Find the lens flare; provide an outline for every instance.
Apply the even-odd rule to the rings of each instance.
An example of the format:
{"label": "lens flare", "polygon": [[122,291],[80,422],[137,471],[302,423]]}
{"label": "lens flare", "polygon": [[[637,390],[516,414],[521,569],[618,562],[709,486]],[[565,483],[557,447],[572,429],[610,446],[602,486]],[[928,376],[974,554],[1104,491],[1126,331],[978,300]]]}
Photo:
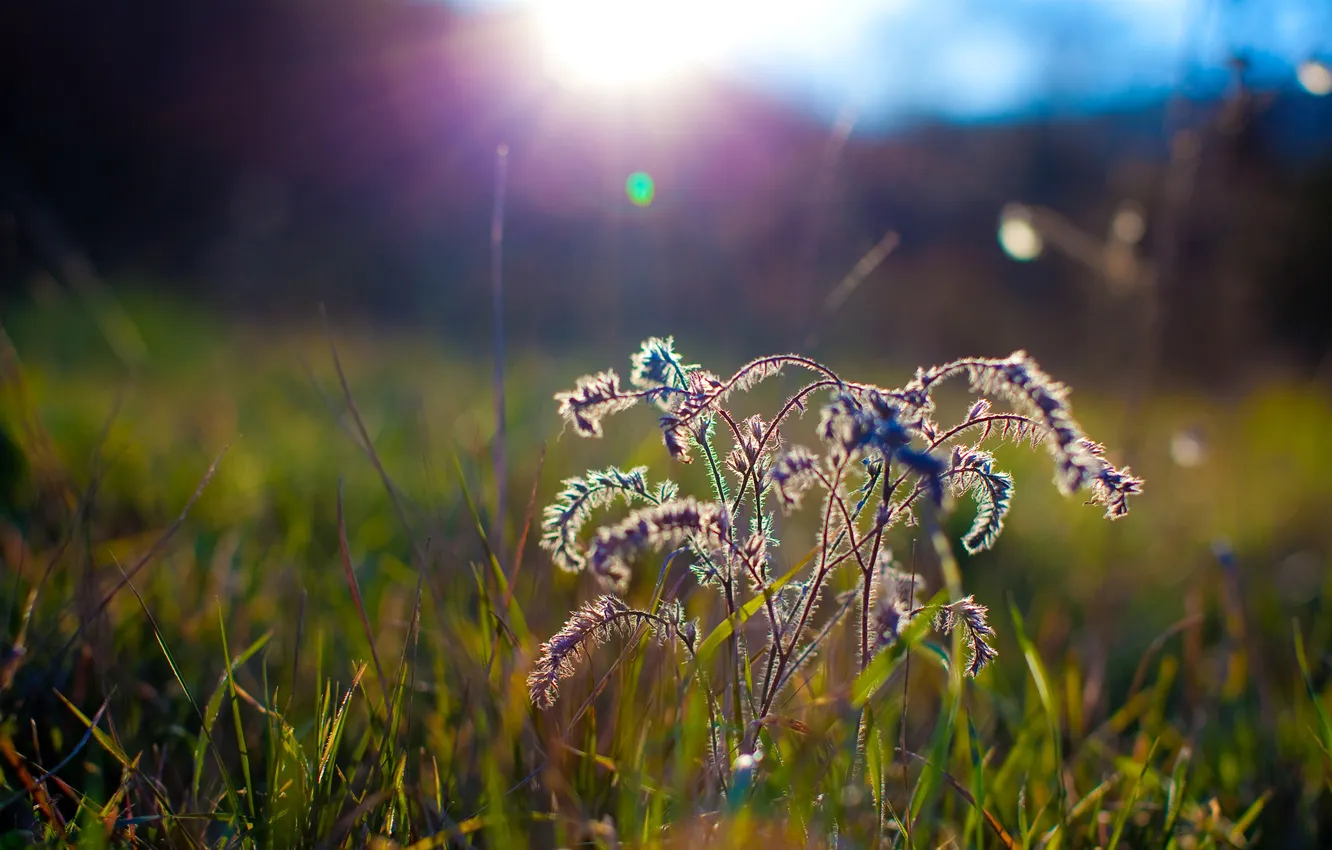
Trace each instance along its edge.
{"label": "lens flare", "polygon": [[655,196],[655,184],[651,176],[645,172],[640,171],[630,175],[626,182],[626,193],[632,204],[641,207],[646,207],[651,204]]}

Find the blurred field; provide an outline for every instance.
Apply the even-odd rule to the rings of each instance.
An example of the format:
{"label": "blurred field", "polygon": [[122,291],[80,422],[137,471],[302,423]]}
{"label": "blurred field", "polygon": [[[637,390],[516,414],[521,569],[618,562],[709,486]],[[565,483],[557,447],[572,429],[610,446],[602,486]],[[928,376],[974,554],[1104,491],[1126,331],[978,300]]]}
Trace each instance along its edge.
{"label": "blurred field", "polygon": [[[508,382],[510,494],[502,551],[526,539],[520,562],[489,567],[477,525],[490,529],[492,406],[487,353],[455,351],[439,340],[368,331],[334,315],[331,332],[359,413],[402,502],[411,531],[405,530],[373,465],[357,444],[324,332],[315,320],[300,327],[230,323],[167,303],[129,302],[146,355],[131,368],[108,349],[93,317],[73,301],[13,312],[4,321],[18,361],[6,365],[2,424],[18,450],[3,479],[6,638],[26,646],[3,697],[5,825],[58,839],[12,753],[48,769],[71,753],[86,729],[56,691],[90,718],[109,699],[100,730],[45,788],[73,834],[187,847],[253,840],[260,846],[365,846],[375,834],[402,846],[559,846],[670,841],[693,847],[692,829],[730,847],[774,828],[794,846],[826,846],[818,817],[834,817],[855,847],[869,796],[832,795],[848,768],[845,714],[833,697],[848,661],[833,652],[787,713],[825,734],[832,756],[796,734],[774,735],[774,763],[747,804],[719,814],[702,806],[698,704],[675,694],[669,652],[653,647],[613,669],[620,646],[606,647],[544,716],[528,706],[523,681],[538,645],[595,589],[590,581],[556,572],[522,525],[534,484],[537,516],[565,477],[596,466],[645,464],[690,486],[702,470],[671,470],[651,415],[636,410],[615,421],[601,442],[562,434],[551,395],[588,371],[628,368],[628,345],[561,353],[511,351]],[[1324,386],[1275,383],[1224,399],[1166,386],[1129,422],[1119,392],[1075,384],[1074,409],[1089,433],[1116,453],[1130,444],[1133,469],[1148,482],[1128,519],[1112,524],[1054,489],[1045,455],[1004,445],[995,451],[1018,485],[1006,532],[994,551],[962,562],[966,588],[991,609],[1001,657],[968,691],[962,734],[941,744],[954,776],[1022,843],[1104,847],[1117,829],[1127,846],[1319,846],[1331,836],[1329,726],[1309,694],[1327,704],[1332,485],[1332,397]],[[923,800],[913,846],[997,846],[973,810],[935,778]],[[905,736],[919,752],[930,746],[945,680],[923,652],[911,672]],[[99,617],[95,605],[174,520],[224,447],[217,473],[161,555]],[[689,359],[723,372],[762,352],[733,351],[686,328],[666,328]],[[386,680],[380,681],[338,553],[339,482],[351,558]],[[853,378],[896,387],[921,364],[875,362],[831,364]],[[347,710],[345,739],[330,750],[328,724],[359,663],[367,663]],[[878,765],[892,779],[875,792],[899,796],[926,779],[917,766]],[[874,708],[890,743],[901,711],[900,682]],[[233,694],[222,660],[271,635],[235,672]],[[647,602],[656,567],[641,568],[629,597]],[[27,621],[23,606],[48,563],[53,569]],[[608,670],[606,687],[572,727],[567,723]],[[949,527],[955,539],[969,524],[972,507],[961,503]],[[717,614],[701,596],[688,604],[711,624]],[[893,548],[906,555],[911,529],[897,529]],[[1297,662],[1296,635],[1308,657],[1308,687]],[[83,624],[72,654],[58,652]],[[229,714],[205,705],[215,691]]]}

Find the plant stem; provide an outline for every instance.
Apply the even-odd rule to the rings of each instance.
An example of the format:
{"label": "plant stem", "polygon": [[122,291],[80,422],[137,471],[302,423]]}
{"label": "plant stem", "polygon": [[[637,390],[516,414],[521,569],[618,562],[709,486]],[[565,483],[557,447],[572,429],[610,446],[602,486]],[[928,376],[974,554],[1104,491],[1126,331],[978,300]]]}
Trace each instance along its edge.
{"label": "plant stem", "polygon": [[491,272],[494,371],[493,382],[495,433],[492,449],[493,473],[496,491],[496,505],[494,517],[493,545],[497,559],[503,564],[505,510],[507,501],[507,488],[505,463],[506,413],[504,358],[505,352],[503,310],[503,246],[505,197],[507,178],[508,145],[500,144],[496,150],[494,196],[490,234],[492,267]]}

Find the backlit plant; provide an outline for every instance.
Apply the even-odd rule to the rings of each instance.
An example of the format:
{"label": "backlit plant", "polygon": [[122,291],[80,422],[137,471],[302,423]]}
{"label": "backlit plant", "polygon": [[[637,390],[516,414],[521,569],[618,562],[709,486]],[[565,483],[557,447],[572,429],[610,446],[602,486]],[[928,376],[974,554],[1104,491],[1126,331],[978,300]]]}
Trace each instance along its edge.
{"label": "backlit plant", "polygon": [[[894,526],[920,524],[940,540],[936,516],[957,496],[970,496],[978,506],[973,524],[960,541],[969,554],[991,548],[999,536],[1012,500],[1013,482],[982,446],[994,440],[1043,444],[1053,456],[1055,485],[1066,495],[1083,489],[1111,520],[1124,516],[1143,482],[1106,461],[1103,447],[1086,438],[1070,412],[1066,388],[1046,375],[1023,351],[1004,359],[964,359],[919,372],[898,390],[849,381],[816,361],[792,354],[757,358],[726,378],[682,361],[669,339],[651,338],[634,355],[628,384],[611,370],[580,378],[573,390],[556,394],[560,413],[580,436],[600,437],[606,417],[644,403],[660,408],[660,427],[669,455],[686,464],[701,456],[711,488],[705,499],[681,494],[676,483],[649,483],[646,468],[608,468],[570,479],[544,514],[542,546],[564,571],[592,573],[606,593],[577,611],[560,632],[544,644],[528,682],[532,703],[548,709],[588,648],[614,635],[631,635],[644,626],[662,640],[677,641],[696,663],[701,649],[700,628],[673,598],[640,611],[623,602],[635,562],[647,553],[679,551],[689,558],[696,581],[719,592],[727,615],[727,675],[713,710],[732,729],[748,729],[731,748],[744,757],[754,745],[754,734],[809,660],[851,616],[861,670],[902,637],[909,624],[923,615],[967,653],[961,669],[975,677],[996,656],[986,607],[962,592],[956,569],[945,566],[945,592],[922,604],[923,580],[896,567],[884,537]],[[818,495],[816,536],[811,554],[783,572],[773,563],[779,525],[814,494]],[[813,375],[770,417],[732,415],[729,400],[790,368]],[[933,393],[944,381],[963,377],[978,398],[953,425],[937,422]],[[781,429],[818,401],[817,449],[786,443]],[[584,533],[594,512],[620,501],[630,509],[623,519]],[[818,611],[839,571],[851,571],[856,590],[835,595],[831,614]],[[738,627],[751,613],[766,621],[766,639],[750,641],[755,631]]]}

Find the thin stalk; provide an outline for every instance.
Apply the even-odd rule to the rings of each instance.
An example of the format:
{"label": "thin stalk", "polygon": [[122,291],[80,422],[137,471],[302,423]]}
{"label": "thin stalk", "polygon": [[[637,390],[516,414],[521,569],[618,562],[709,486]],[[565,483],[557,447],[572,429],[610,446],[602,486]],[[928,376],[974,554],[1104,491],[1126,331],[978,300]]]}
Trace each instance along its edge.
{"label": "thin stalk", "polygon": [[[871,653],[869,635],[870,606],[875,567],[886,523],[879,525],[874,532],[868,569],[861,563],[862,584],[861,591],[861,674],[869,666]],[[869,707],[868,702],[861,707],[858,722],[856,751],[853,760],[852,777],[859,775],[867,744]],[[888,483],[890,476],[890,459],[885,459],[883,468],[879,472],[883,473],[882,498],[885,504],[892,493]],[[860,508],[868,501],[868,494],[877,482],[877,477],[867,484],[865,498],[862,499]]]}
{"label": "thin stalk", "polygon": [[[834,502],[841,500],[838,490],[847,461],[843,460],[836,468],[828,491],[829,497],[824,516],[821,538],[821,551],[820,564],[805,601],[801,616],[793,632],[789,649],[782,650],[779,642],[778,651],[781,656],[777,661],[775,681],[780,682],[782,678],[782,673],[790,657],[795,651],[796,645],[810,615],[822,584],[828,573],[829,543],[831,518]],[[769,688],[764,697],[761,707],[761,716],[766,716],[776,695],[775,690]],[[854,536],[851,543],[854,549]]]}
{"label": "thin stalk", "polygon": [[[768,443],[776,433],[780,425],[801,402],[809,395],[818,389],[845,385],[840,379],[828,379],[811,383],[797,391],[784,405],[773,420],[764,430],[759,440],[757,451],[758,456],[762,455]],[[733,511],[738,509],[740,503],[739,499],[743,497],[745,485],[754,476],[752,468],[742,481],[740,495],[733,506]]]}
{"label": "thin stalk", "polygon": [[496,428],[492,449],[493,472],[496,490],[496,503],[493,539],[497,559],[503,562],[503,537],[507,491],[505,456],[506,426],[505,372],[504,367],[505,345],[503,313],[503,251],[505,196],[507,179],[507,145],[500,144],[496,151],[494,197],[490,234],[492,267],[491,276],[494,361],[493,388]]}
{"label": "thin stalk", "polygon": [[[742,647],[738,629],[733,629],[727,641],[731,663],[734,687],[732,692],[731,707],[735,728],[744,728],[743,702],[743,689],[744,685]],[[711,441],[709,432],[705,432],[697,442],[704,452],[712,476],[718,499],[724,504],[727,496],[725,486]],[[734,583],[735,578],[728,562],[721,577],[724,592],[728,618],[733,617],[737,610]]]}
{"label": "thin stalk", "polygon": [[[770,640],[766,650],[765,670],[763,679],[765,691],[768,686],[772,671],[776,644],[781,640],[780,625],[774,601],[767,583],[769,578],[766,557],[760,570],[751,576],[764,597],[765,611],[769,621]],[[763,525],[762,498],[757,477],[751,477],[753,489],[755,514],[757,518],[757,533],[761,535],[765,534]],[[741,495],[743,496],[744,486],[742,481]],[[751,465],[751,470],[757,463],[757,454],[755,464]],[[756,718],[760,717],[756,712]]]}

